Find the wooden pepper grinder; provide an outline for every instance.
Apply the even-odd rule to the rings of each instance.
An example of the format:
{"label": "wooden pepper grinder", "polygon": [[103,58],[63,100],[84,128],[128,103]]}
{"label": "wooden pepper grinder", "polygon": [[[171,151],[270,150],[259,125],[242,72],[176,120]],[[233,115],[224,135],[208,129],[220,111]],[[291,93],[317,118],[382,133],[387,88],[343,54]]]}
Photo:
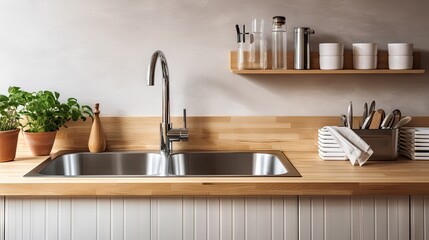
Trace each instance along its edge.
{"label": "wooden pepper grinder", "polygon": [[96,103],[95,106],[94,117],[92,126],[89,138],[88,145],[89,151],[94,153],[103,152],[105,151],[106,147],[106,140],[104,132],[99,116],[100,113],[99,108],[99,103]]}

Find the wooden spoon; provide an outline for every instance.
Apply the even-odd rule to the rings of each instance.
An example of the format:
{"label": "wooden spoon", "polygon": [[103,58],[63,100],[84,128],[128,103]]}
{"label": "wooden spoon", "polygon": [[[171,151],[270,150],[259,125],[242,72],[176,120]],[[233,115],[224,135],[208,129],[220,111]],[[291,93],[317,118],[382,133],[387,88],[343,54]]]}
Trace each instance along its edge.
{"label": "wooden spoon", "polygon": [[369,129],[379,129],[382,121],[384,117],[384,110],[380,109],[376,111],[373,116]]}

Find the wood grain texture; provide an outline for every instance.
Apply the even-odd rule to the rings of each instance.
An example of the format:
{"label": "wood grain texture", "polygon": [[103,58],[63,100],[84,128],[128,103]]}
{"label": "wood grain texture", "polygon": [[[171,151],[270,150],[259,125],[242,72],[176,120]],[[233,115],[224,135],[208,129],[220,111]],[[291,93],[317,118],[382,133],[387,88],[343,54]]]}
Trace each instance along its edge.
{"label": "wood grain texture", "polygon": [[[362,167],[353,166],[347,161],[322,161],[317,155],[317,129],[326,125],[337,125],[338,117],[189,117],[190,142],[174,143],[175,150],[282,150],[303,177],[295,178],[273,177],[233,177],[157,178],[23,178],[22,176],[43,161],[46,157],[30,157],[21,138],[17,159],[11,162],[2,163],[0,167],[0,195],[44,195],[97,196],[189,195],[226,195],[231,196],[252,195],[354,195],[373,194],[377,195],[390,194],[429,194],[429,161],[413,161],[402,159],[395,161],[371,161]],[[157,127],[161,118],[153,117],[144,118],[130,117],[120,118],[116,117],[103,118],[109,150],[159,150],[159,135]],[[91,124],[79,122],[70,124],[69,128],[60,130],[54,148],[58,150],[65,149],[86,149]],[[409,126],[429,126],[429,117],[414,117]],[[180,124],[181,118],[174,118],[175,124]]]}
{"label": "wood grain texture", "polygon": [[[242,74],[409,74],[424,73],[425,69],[419,69],[421,64],[421,52],[414,52],[413,57],[413,69],[409,70],[388,70],[388,55],[387,51],[379,51],[377,59],[377,69],[373,70],[357,70],[353,69],[353,54],[351,50],[344,50],[344,68],[341,70],[320,70],[319,59],[319,52],[311,52],[310,57],[310,70],[294,70],[294,65],[293,52],[288,52],[288,70],[271,70],[271,52],[268,52],[267,70],[255,70],[251,69],[237,70],[237,51],[230,51],[230,68],[233,73]],[[244,56],[248,56],[247,52]]]}

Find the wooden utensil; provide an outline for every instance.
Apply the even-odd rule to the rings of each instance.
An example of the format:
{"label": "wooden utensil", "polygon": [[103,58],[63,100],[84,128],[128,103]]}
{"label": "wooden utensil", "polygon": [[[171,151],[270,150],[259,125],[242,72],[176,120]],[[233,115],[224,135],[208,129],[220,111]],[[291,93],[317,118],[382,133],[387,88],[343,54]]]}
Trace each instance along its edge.
{"label": "wooden utensil", "polygon": [[384,110],[380,109],[374,113],[371,123],[369,127],[369,129],[379,129],[382,121],[383,120]]}
{"label": "wooden utensil", "polygon": [[88,143],[88,147],[90,151],[91,152],[95,153],[100,152],[104,152],[106,148],[106,140],[104,132],[99,116],[100,113],[99,108],[99,103],[96,103],[95,105],[94,118],[92,126]]}

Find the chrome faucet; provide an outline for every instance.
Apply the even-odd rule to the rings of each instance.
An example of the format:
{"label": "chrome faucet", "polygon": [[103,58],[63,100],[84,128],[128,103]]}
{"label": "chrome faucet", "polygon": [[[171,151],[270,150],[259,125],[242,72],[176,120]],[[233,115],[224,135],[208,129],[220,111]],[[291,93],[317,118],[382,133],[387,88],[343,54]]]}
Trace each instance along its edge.
{"label": "chrome faucet", "polygon": [[158,59],[160,59],[162,70],[163,79],[162,92],[162,122],[160,125],[160,151],[169,154],[172,152],[172,141],[188,141],[188,130],[186,127],[186,109],[183,110],[183,115],[184,128],[172,128],[172,124],[170,121],[170,111],[169,88],[169,74],[167,61],[165,56],[162,51],[158,50],[159,51],[154,52],[151,58],[150,62],[148,66],[147,79],[147,86],[154,86],[155,69],[156,65]]}

